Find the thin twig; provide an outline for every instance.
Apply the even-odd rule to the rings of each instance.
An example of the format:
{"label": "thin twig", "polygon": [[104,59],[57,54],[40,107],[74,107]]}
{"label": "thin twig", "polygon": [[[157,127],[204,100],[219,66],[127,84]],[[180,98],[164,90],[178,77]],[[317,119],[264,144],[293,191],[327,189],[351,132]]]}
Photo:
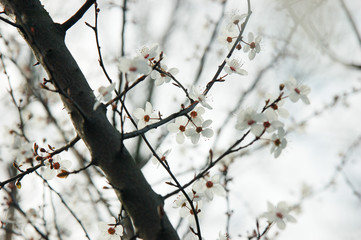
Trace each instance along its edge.
{"label": "thin twig", "polygon": [[48,181],[44,178],[38,173],[36,171],[36,173],[46,184],[51,191],[57,195],[62,203],[65,207],[70,213],[73,217],[78,223],[82,229],[87,239],[91,240],[82,222],[81,221],[74,212],[65,201],[64,199],[59,192],[58,192],[53,188],[49,185]]}
{"label": "thin twig", "polygon": [[10,25],[19,29],[22,29],[22,27],[15,23],[7,19],[0,16],[0,20],[1,20],[9,24]]}
{"label": "thin twig", "polygon": [[109,82],[109,83],[113,83],[113,82],[108,73],[105,67],[101,51],[100,42],[99,44],[98,27],[98,19],[99,9],[97,4],[96,1],[94,5],[95,19],[94,26],[91,26],[88,22],[84,23],[94,31],[96,43],[99,59],[98,59],[100,67],[102,68],[104,74]]}
{"label": "thin twig", "polygon": [[206,58],[207,58],[210,48],[214,41],[219,28],[220,24],[223,19],[225,14],[226,4],[227,1],[223,1],[222,3],[222,7],[221,14],[218,20],[215,25],[211,36],[208,43],[205,48],[202,56],[200,60],[200,64],[199,64],[198,68],[194,81],[193,80],[193,85],[195,85],[200,79],[201,74],[202,74]]}

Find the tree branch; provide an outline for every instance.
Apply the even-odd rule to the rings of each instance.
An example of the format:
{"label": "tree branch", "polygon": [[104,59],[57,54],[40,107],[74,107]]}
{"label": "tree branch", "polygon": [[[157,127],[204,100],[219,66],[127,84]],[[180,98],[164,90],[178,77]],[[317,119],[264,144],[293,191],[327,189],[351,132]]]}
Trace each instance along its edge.
{"label": "tree branch", "polygon": [[69,29],[76,23],[81,19],[86,12],[96,1],[97,0],[87,0],[81,8],[70,18],[61,25],[62,27],[65,32]]}

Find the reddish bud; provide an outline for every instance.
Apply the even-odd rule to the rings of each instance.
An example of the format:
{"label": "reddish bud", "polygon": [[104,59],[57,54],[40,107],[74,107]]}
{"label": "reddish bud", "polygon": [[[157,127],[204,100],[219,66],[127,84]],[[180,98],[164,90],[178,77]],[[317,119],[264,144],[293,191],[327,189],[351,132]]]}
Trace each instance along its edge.
{"label": "reddish bud", "polygon": [[61,171],[58,175],[57,173],[57,177],[62,178],[67,178],[68,177],[70,173],[69,172],[65,170],[61,170]]}
{"label": "reddish bud", "polygon": [[114,235],[116,231],[115,232],[115,228],[111,227],[108,229],[108,232],[110,235]]}

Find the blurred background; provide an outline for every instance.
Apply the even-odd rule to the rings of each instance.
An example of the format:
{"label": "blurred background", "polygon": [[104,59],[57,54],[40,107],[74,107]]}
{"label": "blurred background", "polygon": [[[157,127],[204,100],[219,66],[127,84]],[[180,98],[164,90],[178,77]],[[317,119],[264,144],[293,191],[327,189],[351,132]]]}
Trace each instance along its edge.
{"label": "blurred background", "polygon": [[[239,109],[250,107],[260,112],[269,93],[275,96],[279,93],[279,85],[292,77],[311,88],[310,105],[285,101],[284,107],[289,111],[290,117],[284,120],[288,144],[278,159],[270,154],[269,134],[249,147],[227,157],[228,171],[224,172],[224,164],[218,164],[211,171],[211,175],[220,174],[227,190],[227,197],[217,197],[202,208],[201,226],[204,239],[217,239],[219,231],[228,233],[232,239],[247,239],[256,227],[256,220],[266,211],[268,201],[274,204],[284,200],[293,208],[291,213],[297,220],[296,224],[291,223],[282,231],[273,226],[267,235],[267,239],[325,239],[329,240],[358,239],[361,235],[361,127],[361,14],[361,2],[354,0],[285,0],[271,1],[251,1],[252,13],[244,31],[244,41],[250,32],[261,37],[261,50],[251,62],[246,52],[236,50],[233,56],[243,63],[242,68],[248,71],[248,76],[229,75],[223,83],[216,83],[207,96],[208,102],[214,109],[205,111],[204,118],[213,120],[212,127],[216,135],[195,145],[188,140],[180,146],[164,125],[146,135],[155,149],[173,149],[168,157],[169,165],[181,183],[185,184],[207,164],[210,148],[216,158],[244,134],[234,128]],[[112,1],[99,1],[98,32],[104,64],[112,80],[119,84],[120,76],[118,66],[120,56],[135,57],[143,46],[158,43],[165,57],[162,63],[180,70],[176,77],[188,90],[192,85],[203,91],[229,52],[229,48],[218,39],[233,15],[247,13],[247,1],[185,0],[146,0]],[[40,66],[33,66],[37,61],[15,28],[0,20],[0,51],[2,62],[0,66],[0,127],[0,182],[18,173],[12,163],[22,164],[24,170],[31,165],[23,160],[32,157],[33,142],[46,149],[48,144],[58,149],[76,135],[68,116],[57,94],[43,89],[39,86],[47,76]],[[97,221],[108,221],[119,214],[119,202],[111,189],[103,189],[108,183],[99,169],[93,167],[64,179],[56,178],[46,183],[35,173],[25,176],[20,190],[10,186],[0,191],[1,198],[0,219],[2,223],[0,239],[40,239],[33,226],[57,239],[84,239],[84,233],[80,226],[64,205],[62,199],[82,223],[92,239],[98,236]],[[94,31],[84,23],[95,24],[94,8],[90,8],[81,20],[67,32],[66,43],[97,96],[99,87],[110,85],[99,65]],[[151,102],[155,110],[166,116],[178,111],[186,99],[183,92],[170,82],[156,87],[149,77],[127,95],[126,104],[130,112]],[[165,170],[148,162],[152,155],[141,139],[136,138],[124,142],[157,193],[164,195],[175,189],[164,183],[170,179]],[[62,23],[77,11],[85,1],[65,1],[43,0],[43,5],[55,22]],[[91,158],[83,143],[79,141],[72,150],[60,154],[61,158],[73,161],[71,170],[80,169]],[[182,238],[189,232],[188,222],[179,218],[178,209],[173,207],[174,196],[165,201],[165,210]],[[108,116],[119,127],[119,118],[108,108]],[[130,132],[136,129],[126,119],[124,130]],[[259,218],[260,230],[267,225],[266,219]]]}

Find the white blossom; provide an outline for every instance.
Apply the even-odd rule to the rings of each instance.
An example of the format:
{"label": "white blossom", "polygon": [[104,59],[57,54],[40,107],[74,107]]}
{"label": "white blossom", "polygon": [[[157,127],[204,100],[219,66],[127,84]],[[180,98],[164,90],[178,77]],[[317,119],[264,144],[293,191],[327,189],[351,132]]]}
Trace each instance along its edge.
{"label": "white blossom", "polygon": [[[195,223],[194,214],[194,213],[186,197],[182,194],[177,197],[177,198],[174,202],[174,203],[173,207],[178,208],[180,208],[179,211],[180,216],[188,219],[188,221],[191,225]],[[202,194],[192,191],[187,193],[187,195],[190,199],[197,213],[198,217],[201,213],[202,200],[203,198]]]}
{"label": "white blossom", "polygon": [[[188,221],[190,225],[195,225],[195,221],[194,212],[191,207],[188,201],[186,201],[182,206],[180,209],[179,213],[182,218],[187,218]],[[203,213],[201,210],[202,206],[202,201],[200,200],[201,201],[193,202],[193,204],[194,208],[197,214],[198,219]]]}
{"label": "white blossom", "polygon": [[99,222],[98,225],[99,231],[100,229],[100,234],[98,238],[98,240],[120,240],[123,235],[123,228],[121,225],[109,224],[108,224],[104,222]]}
{"label": "white blossom", "polygon": [[230,31],[233,30],[238,30],[239,32],[238,26],[240,26],[241,22],[242,21],[246,18],[248,14],[241,14],[235,13],[231,16],[230,21],[227,25],[226,29]]}
{"label": "white blossom", "polygon": [[231,59],[227,58],[225,60],[227,64],[224,68],[224,69],[230,76],[232,73],[236,73],[240,75],[248,75],[248,72],[240,67],[242,67],[242,65],[239,60],[234,59],[230,60]]}
{"label": "white blossom", "polygon": [[140,53],[143,58],[146,59],[151,60],[157,57],[157,56],[159,52],[158,47],[159,49],[159,45],[158,44],[154,44],[150,47],[146,46],[144,46],[140,49]]}
{"label": "white blossom", "polygon": [[[227,27],[227,30],[223,30],[219,36],[218,35],[218,40],[221,44],[226,45],[229,50],[232,48],[236,41],[239,34],[239,32],[234,29],[230,28],[228,29]],[[232,25],[233,27],[233,24]]]}
{"label": "white blossom", "polygon": [[115,83],[113,83],[107,87],[102,86],[98,88],[99,96],[98,94],[97,99],[93,107],[93,110],[96,110],[102,102],[107,102],[111,100],[112,98],[112,93],[115,89]]}
{"label": "white blossom", "polygon": [[306,104],[310,104],[310,102],[307,96],[311,91],[310,87],[309,87],[306,85],[298,85],[297,80],[294,78],[292,77],[287,81],[285,83],[286,88],[290,91],[289,97],[292,102],[296,102],[300,99]]}
{"label": "white blossom", "polygon": [[139,108],[137,108],[134,112],[134,117],[138,119],[138,121],[137,125],[138,129],[141,129],[148,125],[153,123],[159,120],[157,113],[153,112],[153,108],[150,102],[146,102],[146,104],[145,109]]}
{"label": "white blossom", "polygon": [[255,58],[256,54],[260,52],[261,49],[260,46],[261,37],[259,36],[257,36],[254,40],[254,36],[252,32],[249,32],[248,37],[248,44],[247,44],[243,47],[243,51],[245,52],[249,52],[249,54],[248,56],[250,60],[253,60]]}
{"label": "white blossom", "polygon": [[[167,75],[159,72],[155,70],[153,70],[151,74],[151,78],[154,79],[155,79],[155,85],[158,86],[163,85],[161,84],[166,83],[170,82],[171,78]],[[161,68],[162,71],[167,72],[172,75],[175,75],[180,71],[176,68],[170,68],[169,71],[167,66],[163,64]]]}
{"label": "white blossom", "polygon": [[[183,207],[188,200],[187,199],[184,195],[185,194],[180,194],[174,202],[173,207],[176,208]],[[186,193],[193,202],[197,202],[202,200],[202,194],[191,191],[191,192]]]}
{"label": "white blossom", "polygon": [[45,164],[46,168],[43,174],[43,176],[46,180],[50,180],[54,178],[56,174],[58,174],[62,172],[62,171],[66,171],[71,167],[72,163],[71,161],[67,160],[62,160],[59,155],[57,155],[45,161]]}
{"label": "white blossom", "polygon": [[[275,104],[271,105],[265,112],[267,119],[272,120],[277,120],[279,116],[283,118],[285,118],[289,117],[289,113],[286,109],[282,107],[285,101],[283,100],[281,100]],[[275,99],[269,98],[269,99],[271,103],[274,102]]]}
{"label": "white blossom", "polygon": [[[160,150],[157,150],[156,152],[161,161],[166,161],[167,159],[167,157],[171,151],[171,149],[169,149],[164,152]],[[152,163],[155,165],[159,166],[160,163],[158,159],[154,156],[151,159]]]}
{"label": "white blossom", "polygon": [[273,134],[272,137],[271,141],[272,143],[271,149],[271,153],[274,153],[274,157],[276,158],[280,155],[282,151],[287,145],[287,140],[284,138],[285,134],[285,130],[282,128],[278,128],[278,132]]}
{"label": "white blossom", "polygon": [[293,216],[289,214],[290,210],[290,209],[287,204],[287,203],[282,201],[277,204],[275,207],[272,203],[268,202],[268,211],[261,216],[267,218],[268,221],[272,223],[272,222],[276,223],[277,227],[282,230],[283,229],[284,229],[286,225],[286,221],[295,223],[297,221],[296,220]]}
{"label": "white blossom", "polygon": [[176,118],[174,123],[171,123],[167,125],[167,127],[168,131],[172,133],[176,133],[176,140],[178,144],[180,144],[184,143],[185,139],[184,133],[185,133],[187,126],[188,122],[188,118],[184,116],[183,116]]}
{"label": "white blossom", "polygon": [[185,134],[188,138],[189,136],[193,144],[197,144],[199,142],[200,136],[201,135],[207,138],[208,138],[212,137],[214,133],[212,129],[207,127],[211,126],[212,120],[207,120],[203,122],[201,126],[189,127],[191,128],[186,129]]}
{"label": "white blossom", "polygon": [[205,113],[205,109],[202,107],[200,106],[194,109],[188,114],[191,118],[192,122],[196,125],[201,125],[204,121],[203,117],[201,116]]}
{"label": "white blossom", "polygon": [[213,108],[207,103],[206,98],[207,97],[199,92],[198,91],[194,86],[192,86],[189,94],[190,98],[194,100],[195,101],[199,101],[199,102],[202,106],[211,110]]}
{"label": "white blossom", "polygon": [[266,130],[267,133],[271,133],[275,131],[279,128],[283,128],[284,127],[284,123],[280,122],[282,121],[276,120],[268,120],[264,122],[263,121],[263,125]]}
{"label": "white blossom", "polygon": [[193,184],[192,189],[196,192],[203,193],[205,197],[209,200],[213,200],[213,198],[214,194],[220,196],[225,196],[226,192],[223,186],[219,183],[220,179],[220,175],[215,175],[211,177],[207,175],[197,181]]}
{"label": "white blossom", "polygon": [[248,108],[245,110],[241,109],[237,117],[237,122],[235,128],[242,131],[247,129],[250,128],[250,131],[256,136],[260,136],[262,132],[264,129],[263,125],[261,124],[265,118],[263,114],[259,113],[257,113],[254,109],[250,108]]}
{"label": "white blossom", "polygon": [[132,59],[128,59],[123,57],[124,58],[120,58],[119,66],[119,70],[122,72],[127,74],[127,81],[131,81],[135,80],[138,75],[143,74],[149,74],[151,70],[151,68],[144,57],[137,57]]}

